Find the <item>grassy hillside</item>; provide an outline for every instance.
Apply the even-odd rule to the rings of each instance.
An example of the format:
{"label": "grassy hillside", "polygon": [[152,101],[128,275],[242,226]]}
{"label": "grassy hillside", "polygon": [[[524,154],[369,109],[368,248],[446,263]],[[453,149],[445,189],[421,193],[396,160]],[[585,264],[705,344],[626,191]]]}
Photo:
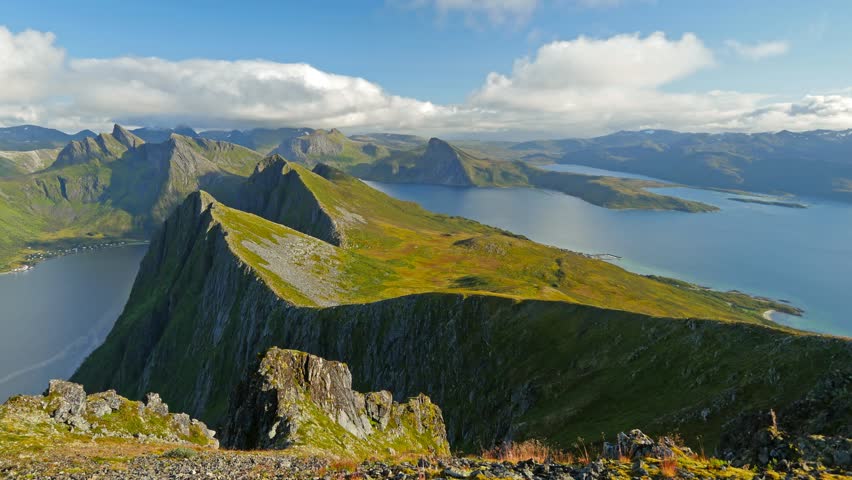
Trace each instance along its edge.
{"label": "grassy hillside", "polygon": [[603,262],[541,244],[464,219],[434,214],[382,194],[337,170],[322,166],[312,170],[274,160],[256,175],[277,171],[289,190],[316,197],[310,213],[325,213],[342,241],[338,246],[274,221],[223,205],[207,194],[192,195],[170,218],[152,242],[126,308],[105,343],[89,357],[74,377],[91,389],[116,388],[131,398],[156,389],[170,402],[215,425],[227,413],[229,393],[260,353],[272,346],[298,349],[350,364],[357,389],[387,388],[402,398],[423,391],[441,405],[455,448],[476,448],[507,437],[541,437],[566,447],[580,435],[591,438],[640,424],[655,434],[678,430],[688,436],[704,435],[708,446],[717,440],[722,426],[743,411],[785,406],[807,394],[823,376],[852,362],[850,342],[780,328],[762,319],[760,312],[776,305],[736,293],[711,292],[678,282],[639,276]]}
{"label": "grassy hillside", "polygon": [[146,237],[189,193],[205,187],[225,200],[234,200],[238,189],[260,159],[260,155],[243,147],[205,139],[195,139],[174,135],[166,142],[159,144],[147,144],[131,133],[117,126],[113,133],[71,142],[59,154],[54,166],[35,173],[0,179],[0,270],[12,268],[26,261],[25,256],[75,245],[98,243],[110,240]]}

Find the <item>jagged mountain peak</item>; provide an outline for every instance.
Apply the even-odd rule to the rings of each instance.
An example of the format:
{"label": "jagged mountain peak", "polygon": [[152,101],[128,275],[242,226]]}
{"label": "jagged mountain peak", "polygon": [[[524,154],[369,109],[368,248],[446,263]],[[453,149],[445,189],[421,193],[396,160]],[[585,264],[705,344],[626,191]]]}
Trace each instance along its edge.
{"label": "jagged mountain peak", "polygon": [[135,148],[145,143],[143,139],[137,136],[118,124],[115,124],[111,135],[116,140],[129,149],[131,148]]}
{"label": "jagged mountain peak", "polygon": [[273,154],[262,160],[247,181],[240,196],[239,206],[245,210],[269,220],[338,246],[344,242],[343,232],[333,217],[326,196],[319,193],[328,191],[327,185],[320,185],[328,180],[302,166],[289,162],[278,154]]}

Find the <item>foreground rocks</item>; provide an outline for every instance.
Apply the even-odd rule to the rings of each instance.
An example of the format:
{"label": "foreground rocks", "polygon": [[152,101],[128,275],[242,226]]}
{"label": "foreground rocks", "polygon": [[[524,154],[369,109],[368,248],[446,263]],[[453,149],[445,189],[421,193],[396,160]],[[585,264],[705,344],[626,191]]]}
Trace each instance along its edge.
{"label": "foreground rocks", "polygon": [[448,455],[449,449],[441,409],[422,394],[403,403],[394,402],[392,394],[386,391],[363,394],[352,390],[352,375],[345,364],[297,351],[272,348],[264,355],[254,375],[240,386],[231,400],[231,409],[223,431],[223,444],[231,448],[250,449],[278,449],[298,447],[311,452],[343,457],[385,456],[406,453],[426,455]]}
{"label": "foreground rocks", "polygon": [[214,448],[219,446],[214,432],[203,423],[184,414],[169,414],[167,405],[161,401],[158,394],[149,394],[145,403],[127,400],[112,390],[105,392],[87,395],[82,385],[60,380],[50,380],[48,390],[42,396],[21,396],[13,397],[0,407],[0,434],[15,434],[20,444],[36,447],[46,444],[106,438],[131,439],[141,442],[160,442],[180,444],[190,444]]}
{"label": "foreground rocks", "polygon": [[386,461],[347,462],[323,457],[297,456],[284,451],[261,451],[239,452],[198,447],[165,449],[149,444],[134,447],[134,440],[98,447],[90,443],[63,446],[48,452],[13,456],[0,454],[0,479],[33,478],[50,480],[115,479],[241,479],[346,480],[390,479],[397,480],[453,479],[570,480],[594,480],[640,478],[723,479],[753,480],[776,479],[828,480],[850,478],[848,470],[823,465],[818,462],[799,462],[759,469],[739,468],[719,459],[703,457],[665,437],[654,441],[637,429],[617,435],[617,442],[604,447],[604,452],[630,445],[635,446],[632,456],[620,454],[618,458],[582,459],[563,452],[551,452],[559,456],[559,463],[551,457],[513,461],[492,459],[422,456],[402,456]]}

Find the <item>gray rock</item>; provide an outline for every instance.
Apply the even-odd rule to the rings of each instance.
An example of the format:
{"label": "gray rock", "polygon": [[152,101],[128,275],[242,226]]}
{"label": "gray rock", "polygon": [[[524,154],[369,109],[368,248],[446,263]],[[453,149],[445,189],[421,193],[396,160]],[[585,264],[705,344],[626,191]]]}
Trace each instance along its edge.
{"label": "gray rock", "polygon": [[460,479],[464,479],[468,477],[468,475],[460,470],[453,468],[447,468],[443,470],[443,475],[451,478]]}
{"label": "gray rock", "polygon": [[51,410],[51,416],[60,422],[67,422],[73,417],[80,416],[84,411],[86,404],[86,393],[81,385],[61,380],[50,380],[47,396],[51,398],[49,406]]}
{"label": "gray rock", "polygon": [[191,419],[188,414],[183,413],[179,413],[173,415],[171,419],[172,426],[182,435],[189,435],[190,431]]}
{"label": "gray rock", "polygon": [[162,415],[168,415],[169,411],[168,409],[168,405],[161,400],[159,394],[155,393],[147,393],[145,403],[145,408],[157,414]]}

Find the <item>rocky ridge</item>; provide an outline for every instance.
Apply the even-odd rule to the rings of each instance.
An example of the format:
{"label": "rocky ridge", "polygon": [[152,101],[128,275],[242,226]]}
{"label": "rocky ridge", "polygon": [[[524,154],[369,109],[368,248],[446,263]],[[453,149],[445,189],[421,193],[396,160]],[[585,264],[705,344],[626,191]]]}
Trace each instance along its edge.
{"label": "rocky ridge", "polygon": [[253,375],[238,388],[231,398],[229,412],[222,434],[223,444],[231,448],[248,449],[271,449],[296,448],[332,456],[394,455],[398,453],[411,453],[446,456],[449,452],[441,409],[422,394],[401,404],[394,401],[390,392],[384,391],[363,394],[352,390],[352,377],[347,365],[302,352],[272,348],[266,352]]}

